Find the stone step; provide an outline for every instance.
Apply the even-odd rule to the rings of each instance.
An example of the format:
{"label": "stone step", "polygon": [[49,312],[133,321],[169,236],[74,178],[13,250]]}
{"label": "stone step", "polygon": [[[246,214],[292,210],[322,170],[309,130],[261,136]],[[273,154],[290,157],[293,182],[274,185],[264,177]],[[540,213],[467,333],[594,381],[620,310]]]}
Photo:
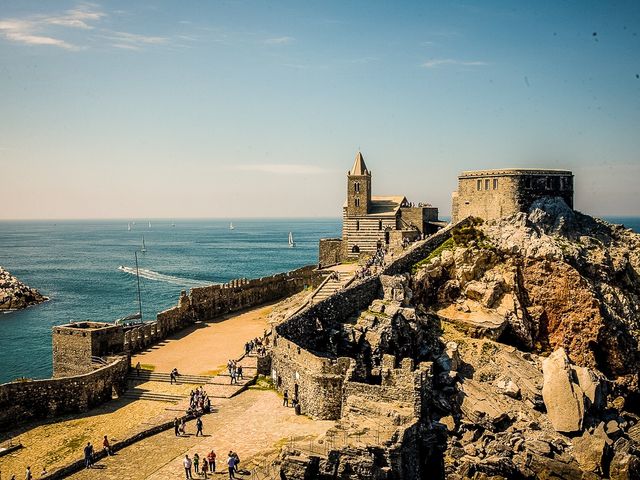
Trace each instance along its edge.
{"label": "stone step", "polygon": [[[150,372],[141,371],[139,375],[135,371],[128,374],[128,379],[132,381],[153,381],[170,383],[170,373]],[[176,382],[182,384],[186,383],[193,384],[206,384],[211,382],[215,377],[211,376],[195,375],[178,375]]]}
{"label": "stone step", "polygon": [[154,392],[138,389],[130,389],[125,392],[122,396],[124,398],[140,400],[146,400],[159,401],[173,403],[177,403],[187,397],[183,396]]}

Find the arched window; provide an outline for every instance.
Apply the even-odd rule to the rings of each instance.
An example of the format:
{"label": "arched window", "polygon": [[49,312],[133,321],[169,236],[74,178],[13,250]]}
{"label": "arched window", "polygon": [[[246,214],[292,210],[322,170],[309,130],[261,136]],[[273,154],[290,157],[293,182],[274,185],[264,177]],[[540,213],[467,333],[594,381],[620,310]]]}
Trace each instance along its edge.
{"label": "arched window", "polygon": [[381,230],[382,230],[382,220],[379,220],[378,225],[378,229]]}
{"label": "arched window", "polygon": [[359,253],[360,251],[359,247],[357,246],[359,245],[354,245],[352,248],[352,253]]}
{"label": "arched window", "polygon": [[360,186],[359,182],[355,182],[354,185],[354,189],[355,193],[360,193]]}
{"label": "arched window", "polygon": [[356,198],[355,201],[355,207],[360,207],[360,202],[359,198]]}
{"label": "arched window", "polygon": [[359,231],[360,229],[360,225],[359,220],[356,220],[356,230]]}

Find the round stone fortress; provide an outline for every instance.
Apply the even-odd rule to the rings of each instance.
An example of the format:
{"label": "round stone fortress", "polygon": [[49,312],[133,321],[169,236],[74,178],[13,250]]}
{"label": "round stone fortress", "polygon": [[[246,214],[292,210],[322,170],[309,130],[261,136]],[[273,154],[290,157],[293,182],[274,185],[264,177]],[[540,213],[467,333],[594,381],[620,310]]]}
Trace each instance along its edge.
{"label": "round stone fortress", "polygon": [[573,175],[571,171],[550,169],[511,168],[501,169],[470,171],[463,171],[458,178],[458,190],[452,194],[452,223],[469,216],[478,217],[488,220],[501,218],[520,212],[527,211],[533,201],[543,196],[561,197],[569,207],[573,209]]}

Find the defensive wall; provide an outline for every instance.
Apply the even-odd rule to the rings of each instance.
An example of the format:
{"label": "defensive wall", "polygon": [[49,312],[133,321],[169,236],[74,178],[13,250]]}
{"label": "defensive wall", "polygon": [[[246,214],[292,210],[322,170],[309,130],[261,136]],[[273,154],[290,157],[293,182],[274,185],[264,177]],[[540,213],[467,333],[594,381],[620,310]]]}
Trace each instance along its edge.
{"label": "defensive wall", "polygon": [[84,412],[111,399],[114,393],[121,394],[126,388],[126,376],[129,366],[129,357],[124,355],[107,358],[107,365],[87,373],[63,378],[56,378],[41,380],[18,381],[0,385],[0,428],[9,427],[18,421],[22,423],[34,419],[49,417],[63,414]]}
{"label": "defensive wall", "polygon": [[16,420],[50,417],[66,413],[83,412],[111,399],[113,393],[121,394],[126,388],[126,378],[128,371],[130,354],[143,350],[163,340],[173,333],[191,325],[197,320],[209,320],[221,315],[249,308],[286,297],[296,293],[308,286],[313,287],[321,283],[324,275],[311,265],[292,271],[252,280],[238,279],[225,284],[191,289],[191,293],[182,292],[176,306],[158,313],[155,321],[131,327],[106,323],[86,321],[52,327],[54,379],[17,381],[0,385],[0,429],[9,426]]}
{"label": "defensive wall", "polygon": [[[382,284],[379,274],[355,281],[347,288],[297,313],[275,328],[274,343],[272,351],[272,373],[276,387],[280,391],[288,390],[291,399],[297,388],[302,412],[315,418],[328,419],[340,418],[345,400],[345,392],[355,394],[357,389],[372,398],[391,398],[393,388],[385,390],[383,385],[373,385],[356,382],[352,377],[348,378],[347,371],[351,367],[353,359],[332,355],[332,333],[338,329],[337,324],[346,322],[355,317],[376,299],[382,297]],[[381,272],[385,275],[395,275],[409,271],[414,264],[423,259],[450,237],[453,228],[464,225],[471,220],[466,219],[454,225],[449,225],[426,239],[416,243],[397,258]],[[396,389],[405,390],[411,398],[424,395],[422,386],[418,389],[408,387],[409,381],[403,383],[399,381],[401,373],[394,373],[394,369],[387,365],[387,373]],[[424,379],[424,386],[428,385],[429,367],[421,365],[418,378]],[[417,380],[411,376],[410,381],[412,386]]]}

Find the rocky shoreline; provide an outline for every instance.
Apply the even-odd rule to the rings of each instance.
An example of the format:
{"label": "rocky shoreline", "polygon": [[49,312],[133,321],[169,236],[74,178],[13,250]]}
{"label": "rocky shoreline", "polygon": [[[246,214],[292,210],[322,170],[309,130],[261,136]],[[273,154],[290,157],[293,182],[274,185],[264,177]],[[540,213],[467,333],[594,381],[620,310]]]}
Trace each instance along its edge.
{"label": "rocky shoreline", "polygon": [[28,286],[19,280],[1,266],[0,267],[0,312],[5,312],[18,310],[47,301],[48,297],[44,296],[37,290]]}

